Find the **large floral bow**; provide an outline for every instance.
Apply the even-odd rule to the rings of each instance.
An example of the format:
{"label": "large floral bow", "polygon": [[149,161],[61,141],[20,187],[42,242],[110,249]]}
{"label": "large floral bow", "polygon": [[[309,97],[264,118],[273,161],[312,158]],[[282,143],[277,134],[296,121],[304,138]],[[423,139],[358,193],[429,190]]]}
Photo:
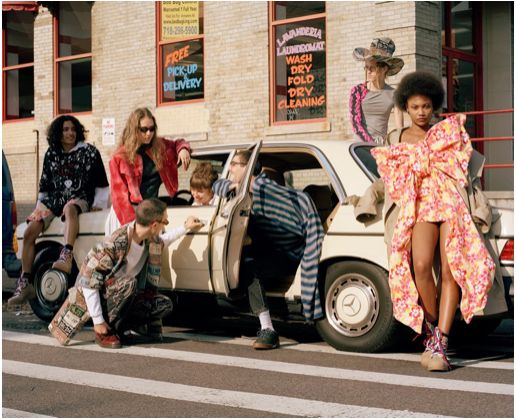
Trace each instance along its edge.
{"label": "large floral bow", "polygon": [[[399,219],[404,215],[409,224],[403,227],[412,227],[415,222],[415,204],[423,178],[440,173],[440,178],[450,180],[462,186],[467,186],[467,171],[472,149],[471,143],[461,120],[456,115],[438,123],[431,128],[424,139],[416,144],[401,143],[387,147],[378,147],[371,151],[378,165],[378,170],[393,201],[399,206],[401,211]],[[403,246],[406,240],[402,240],[398,245]]]}

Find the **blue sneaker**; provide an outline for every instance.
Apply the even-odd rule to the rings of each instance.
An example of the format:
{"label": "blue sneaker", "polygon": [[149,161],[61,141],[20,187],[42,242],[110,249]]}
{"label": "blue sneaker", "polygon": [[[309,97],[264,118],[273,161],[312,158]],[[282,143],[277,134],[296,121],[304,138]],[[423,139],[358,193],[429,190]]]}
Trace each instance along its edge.
{"label": "blue sneaker", "polygon": [[271,329],[263,329],[258,332],[257,337],[253,345],[253,348],[258,350],[263,349],[274,349],[279,347],[279,336],[277,332]]}

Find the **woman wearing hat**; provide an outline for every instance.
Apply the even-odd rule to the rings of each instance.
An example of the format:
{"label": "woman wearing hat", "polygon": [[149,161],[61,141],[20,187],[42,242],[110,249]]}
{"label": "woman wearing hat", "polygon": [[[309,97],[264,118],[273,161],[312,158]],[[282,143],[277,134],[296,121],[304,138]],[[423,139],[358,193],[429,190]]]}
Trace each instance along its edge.
{"label": "woman wearing hat", "polygon": [[[354,86],[350,93],[349,108],[353,131],[359,140],[383,144],[387,134],[389,117],[394,105],[393,97],[394,89],[385,82],[386,77],[397,74],[402,68],[404,64],[403,59],[391,56],[395,49],[395,43],[389,38],[375,38],[372,42],[370,48],[356,48],[353,53],[354,60],[364,62],[364,69],[366,73],[366,82]],[[403,128],[403,113],[395,106],[396,128]]]}

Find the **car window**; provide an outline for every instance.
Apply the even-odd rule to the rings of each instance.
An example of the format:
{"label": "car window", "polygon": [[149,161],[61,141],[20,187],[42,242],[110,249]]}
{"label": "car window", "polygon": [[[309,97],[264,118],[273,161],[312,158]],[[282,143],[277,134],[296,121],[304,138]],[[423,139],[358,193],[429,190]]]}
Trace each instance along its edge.
{"label": "car window", "polygon": [[358,145],[353,148],[351,153],[354,159],[358,162],[360,167],[371,177],[371,174],[375,180],[380,178],[377,168],[376,162],[374,158],[371,154],[371,150],[376,146],[372,145],[365,145]]}

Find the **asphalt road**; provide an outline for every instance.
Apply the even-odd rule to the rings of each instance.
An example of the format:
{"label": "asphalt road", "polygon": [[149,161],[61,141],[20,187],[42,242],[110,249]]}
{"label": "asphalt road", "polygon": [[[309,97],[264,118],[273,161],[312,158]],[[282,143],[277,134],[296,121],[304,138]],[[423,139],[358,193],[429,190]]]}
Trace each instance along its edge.
{"label": "asphalt road", "polygon": [[419,349],[409,345],[394,352],[379,354],[340,353],[322,342],[310,327],[275,323],[281,335],[281,350],[256,351],[251,348],[256,325],[252,320],[235,316],[223,318],[181,316],[165,327],[166,338],[163,344],[139,344],[112,351],[100,348],[94,343],[91,326],[80,332],[72,346],[63,348],[47,333],[46,324],[35,317],[27,305],[20,311],[7,311],[3,304],[3,417],[178,417],[416,417],[439,416],[472,417],[513,417],[514,407],[513,320],[505,320],[497,330],[486,338],[453,343],[453,371],[446,373],[429,373],[419,366]]}

